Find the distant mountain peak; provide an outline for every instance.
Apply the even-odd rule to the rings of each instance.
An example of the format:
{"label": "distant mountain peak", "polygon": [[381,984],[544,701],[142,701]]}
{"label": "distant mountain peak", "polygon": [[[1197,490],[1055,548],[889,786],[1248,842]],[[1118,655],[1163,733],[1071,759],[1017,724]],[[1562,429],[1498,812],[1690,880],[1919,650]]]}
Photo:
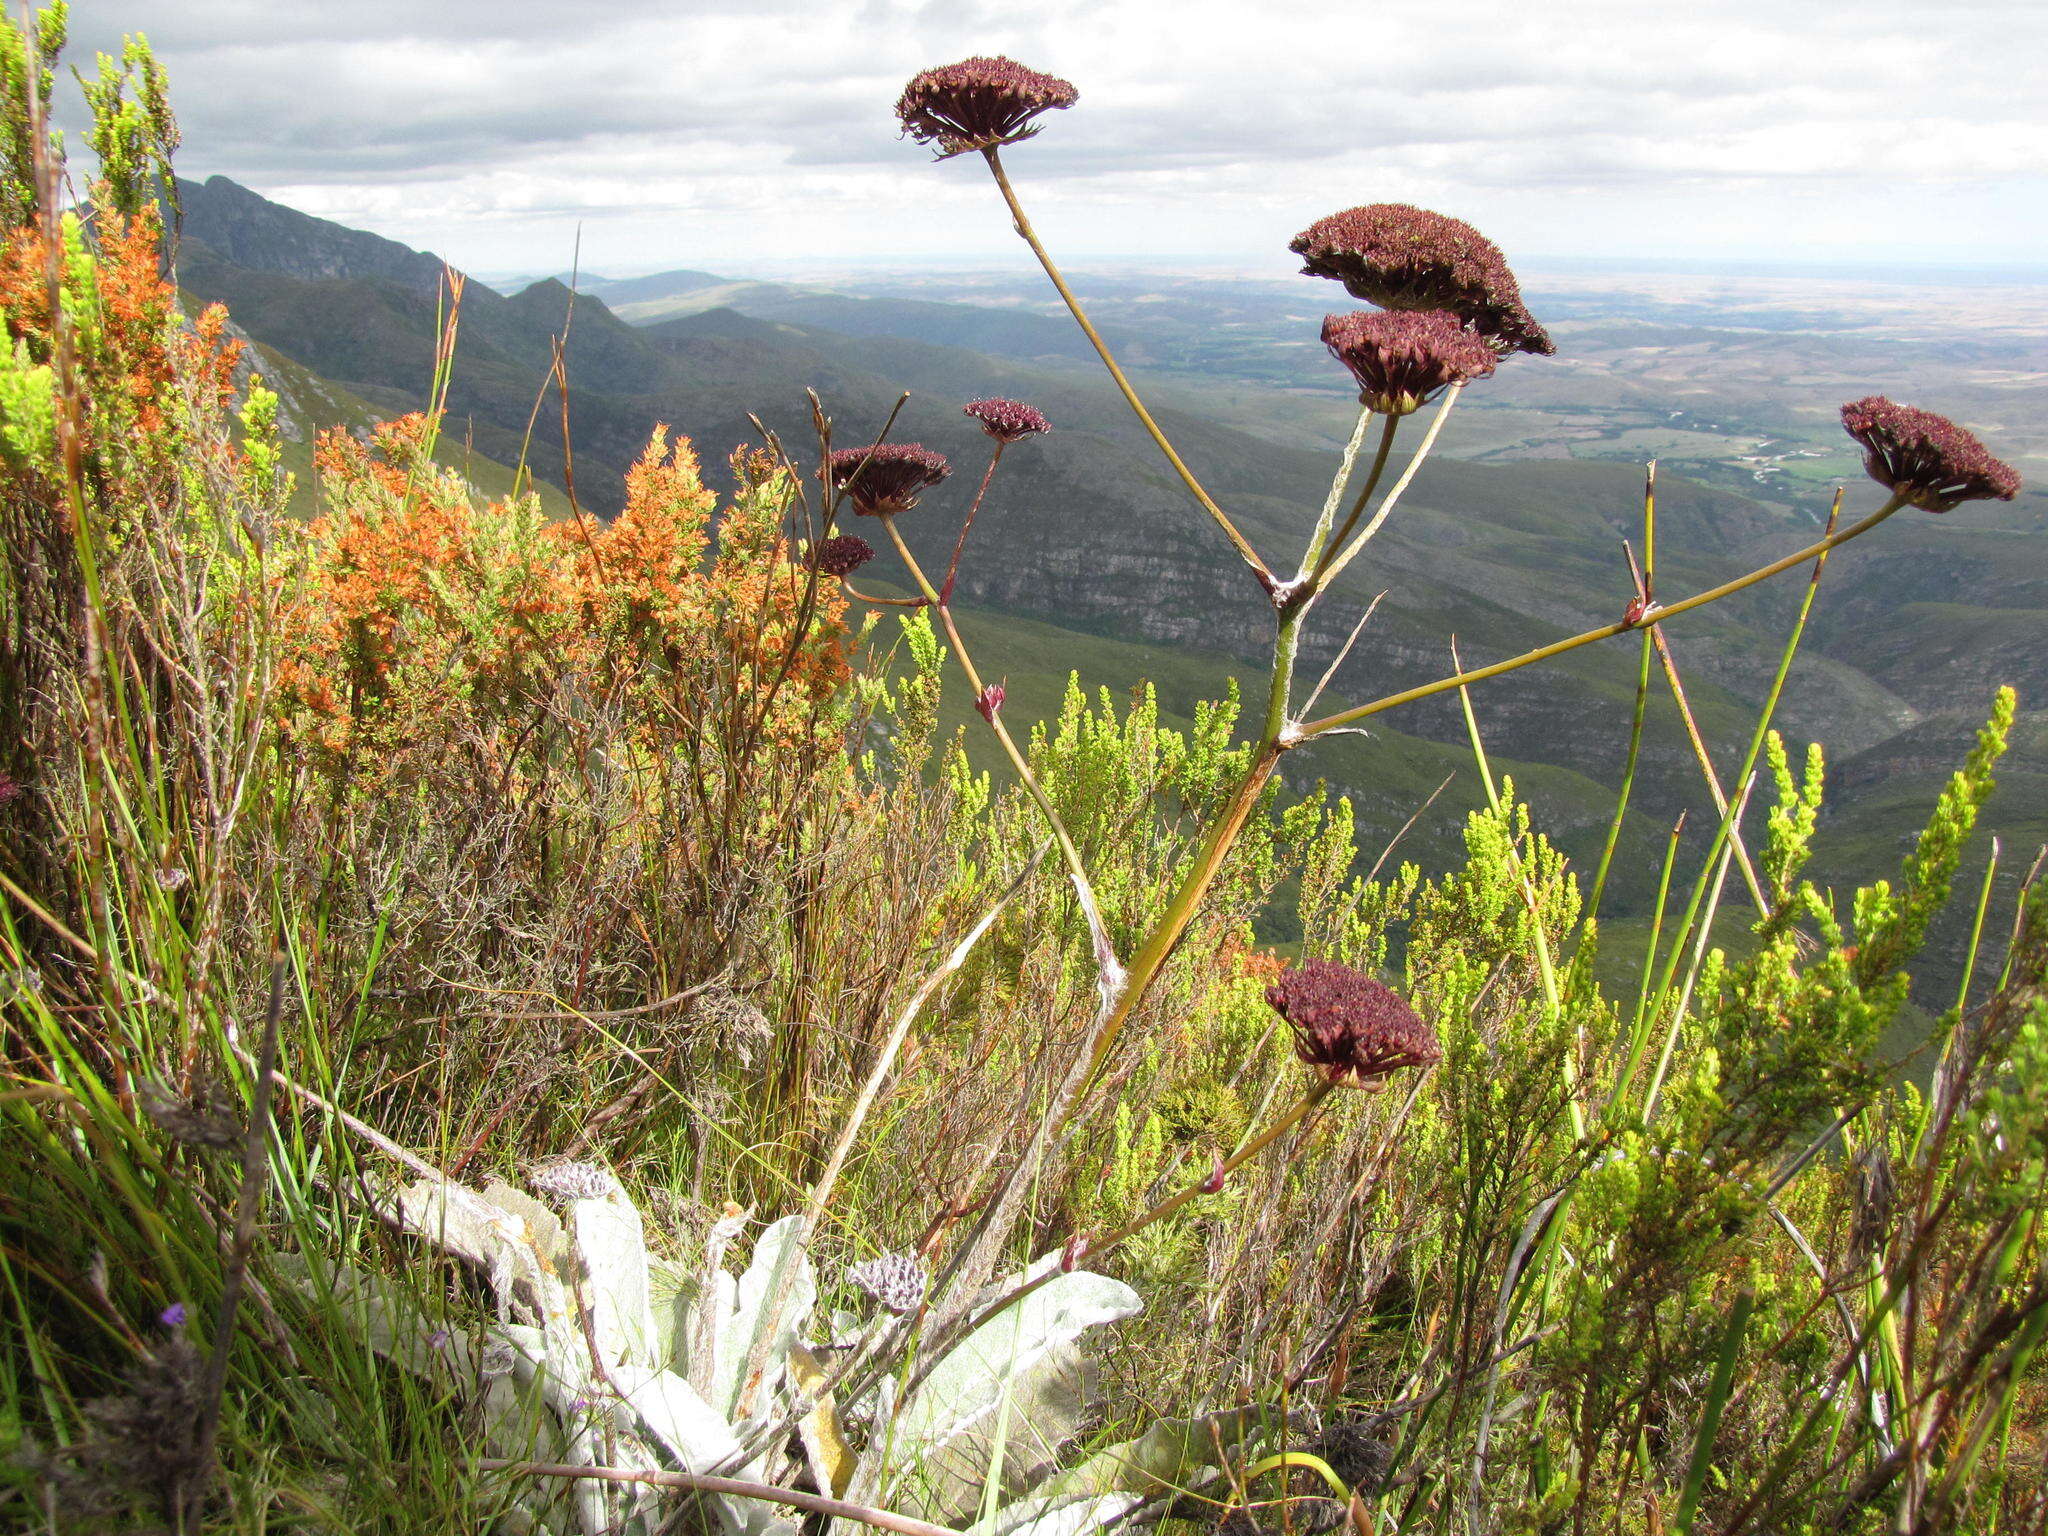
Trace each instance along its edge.
{"label": "distant mountain peak", "polygon": [[202,244],[238,266],[308,280],[378,279],[430,296],[441,286],[445,264],[440,258],[386,238],[306,214],[278,203],[220,174],[200,183],[180,179],[178,189],[183,209],[182,240]]}
{"label": "distant mountain peak", "polygon": [[567,304],[573,290],[561,278],[552,276],[533,281],[509,296],[513,302],[529,306],[543,302],[550,305]]}

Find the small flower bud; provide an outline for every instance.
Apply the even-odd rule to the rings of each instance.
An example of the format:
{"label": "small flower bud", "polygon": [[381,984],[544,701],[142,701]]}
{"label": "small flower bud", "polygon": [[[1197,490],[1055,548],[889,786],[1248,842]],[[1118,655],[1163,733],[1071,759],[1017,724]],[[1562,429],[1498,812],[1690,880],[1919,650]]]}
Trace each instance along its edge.
{"label": "small flower bud", "polygon": [[1220,1192],[1225,1187],[1226,1175],[1221,1156],[1216,1154],[1211,1172],[1200,1187],[1202,1193],[1212,1195]]}
{"label": "small flower bud", "polygon": [[1070,1273],[1074,1271],[1087,1250],[1088,1244],[1086,1234],[1076,1232],[1067,1242],[1062,1250],[1059,1267],[1062,1273]]}
{"label": "small flower bud", "polygon": [[840,535],[819,541],[812,549],[812,565],[824,575],[836,578],[848,575],[873,559],[875,555],[873,547],[865,540],[856,535]]}
{"label": "small flower bud", "polygon": [[1006,697],[1005,688],[1000,684],[989,684],[982,689],[975,699],[975,707],[985,720],[992,724]]}

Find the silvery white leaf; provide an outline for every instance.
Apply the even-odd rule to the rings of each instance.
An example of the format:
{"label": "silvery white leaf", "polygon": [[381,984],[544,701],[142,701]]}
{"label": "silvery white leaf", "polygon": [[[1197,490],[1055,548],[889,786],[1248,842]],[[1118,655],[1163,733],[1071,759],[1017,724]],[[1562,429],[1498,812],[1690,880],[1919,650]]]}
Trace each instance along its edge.
{"label": "silvery white leaf", "polygon": [[501,1314],[516,1302],[532,1307],[540,1269],[538,1255],[528,1240],[524,1221],[473,1191],[452,1181],[420,1179],[380,1201],[380,1207],[393,1222],[449,1253],[483,1269],[499,1299]]}
{"label": "silvery white leaf", "polygon": [[627,1198],[571,1199],[564,1210],[572,1247],[580,1266],[581,1300],[590,1313],[591,1329],[604,1365],[615,1366],[625,1362],[651,1367],[655,1358],[655,1330],[650,1304],[647,1253],[641,1216]]}
{"label": "silvery white leaf", "polygon": [[[705,1402],[684,1379],[672,1372],[628,1365],[612,1372],[621,1397],[649,1436],[660,1445],[682,1470],[703,1473],[727,1463],[740,1449],[732,1427]],[[774,1517],[773,1507],[761,1501],[707,1496],[705,1500],[729,1536],[761,1536],[788,1531],[788,1523]],[[759,1466],[750,1465],[725,1472],[725,1476],[759,1477]]]}
{"label": "silvery white leaf", "polygon": [[[1087,1270],[1058,1274],[979,1327],[935,1365],[921,1388],[897,1418],[897,1444],[914,1448],[940,1445],[990,1414],[1008,1393],[1014,1398],[1032,1371],[1090,1327],[1135,1315],[1143,1305],[1136,1292],[1123,1283]],[[1061,1256],[1053,1253],[1001,1283],[1000,1292],[1015,1289],[1057,1267]]]}
{"label": "silvery white leaf", "polygon": [[500,1178],[493,1177],[487,1180],[478,1192],[481,1199],[524,1222],[527,1239],[546,1262],[559,1269],[565,1261],[568,1250],[566,1234],[558,1215],[542,1202]]}
{"label": "silvery white leaf", "polygon": [[738,1451],[738,1442],[731,1426],[677,1374],[629,1363],[612,1371],[612,1379],[622,1398],[651,1437],[670,1453],[681,1470],[703,1474]]}
{"label": "silvery white leaf", "polygon": [[700,1282],[680,1265],[650,1256],[648,1271],[648,1287],[654,1334],[654,1362],[687,1377],[689,1320],[700,1290]]}
{"label": "silvery white leaf", "polygon": [[[794,1214],[765,1227],[756,1243],[750,1265],[738,1282],[733,1310],[721,1324],[716,1343],[716,1367],[709,1402],[729,1416],[736,1416],[741,1397],[752,1395],[751,1409],[758,1414],[784,1368],[789,1346],[797,1341],[816,1301],[816,1287],[804,1241],[804,1217]],[[769,1324],[766,1314],[781,1287],[785,1269],[790,1271],[787,1287],[761,1357],[765,1379],[756,1385],[745,1380],[746,1372]]]}
{"label": "silvery white leaf", "polygon": [[709,1401],[715,1397],[722,1343],[737,1303],[737,1281],[721,1268],[706,1273],[704,1288],[697,1295],[683,1326],[684,1343],[678,1352],[692,1386]]}

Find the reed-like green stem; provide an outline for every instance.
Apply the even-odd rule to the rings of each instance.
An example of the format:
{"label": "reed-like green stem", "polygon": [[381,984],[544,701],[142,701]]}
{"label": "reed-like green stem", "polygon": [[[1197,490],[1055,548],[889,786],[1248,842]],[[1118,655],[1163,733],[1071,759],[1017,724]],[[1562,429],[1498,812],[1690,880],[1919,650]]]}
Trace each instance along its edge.
{"label": "reed-like green stem", "polygon": [[[1661,1054],[1645,1095],[1642,1119],[1646,1124],[1653,1116],[1677,1048],[1678,1040],[1685,1020],[1718,913],[1742,818],[1754,783],[1754,779],[1744,781],[1737,796],[1722,818],[1718,860],[1709,859],[1715,870],[1711,895],[1704,913],[1698,918],[1692,958],[1670,1020]],[[1660,998],[1669,992],[1668,984],[1660,992]],[[1673,961],[1681,948],[1674,944]],[[1688,913],[1688,928],[1694,926]]]}
{"label": "reed-like green stem", "polygon": [[990,460],[960,529],[945,577],[939,588],[939,600],[942,605],[950,602],[966,541],[1007,444],[1003,439],[997,437]]}
{"label": "reed-like green stem", "polygon": [[1631,1021],[1629,1045],[1615,1090],[1610,1095],[1604,1113],[1611,1118],[1618,1113],[1626,1086],[1632,1081],[1647,1045],[1649,1000],[1677,858],[1686,818],[1681,814],[1670,830],[1651,919],[1651,926],[1641,967],[1638,1001]]}
{"label": "reed-like green stem", "polygon": [[[1297,727],[1301,741],[1448,690],[1494,678],[1625,632],[1638,626],[1625,621],[1602,626],[1499,662],[1414,687]],[[1639,622],[1654,625],[1723,599],[1863,535],[1897,512],[1906,503],[1896,495],[1882,508],[1848,528],[1749,573],[1667,606],[1653,610]]]}
{"label": "reed-like green stem", "polygon": [[[1706,784],[1716,814],[1726,814],[1728,802],[1709,750],[1677,668],[1675,657],[1661,626],[1651,626],[1645,632],[1652,640],[1684,730]],[[1729,845],[1759,918],[1765,915],[1768,902],[1738,828],[1731,835]]]}
{"label": "reed-like green stem", "polygon": [[[1086,866],[1063,821],[1026,758],[1002,720],[1000,707],[991,707],[981,710],[1028,794],[1044,816],[1066,864],[1093,941],[1105,1002],[1122,989],[1123,971],[1112,946]],[[922,594],[940,618],[961,667],[979,700],[987,699],[986,688],[948,606],[924,572],[901,535],[893,515],[884,515],[879,519]]]}
{"label": "reed-like green stem", "polygon": [[[1469,741],[1491,813],[1501,823],[1507,864],[1519,887],[1531,922],[1530,931],[1544,993],[1547,1027],[1556,1027],[1563,1017],[1563,1003],[1540,904],[1515,845],[1490,767],[1468,689],[1458,690]],[[1584,1140],[1586,1129],[1583,1106],[1580,1101],[1580,1069],[1579,1052],[1582,1042],[1576,1041],[1565,1059],[1567,1104],[1575,1140]]]}
{"label": "reed-like green stem", "polygon": [[1753,1291],[1744,1288],[1735,1299],[1702,1410],[1674,1524],[1678,1536],[1689,1536],[1710,1465],[1723,1411],[1734,1391],[1735,1374],[1741,1359],[1745,1333],[1756,1301]]}
{"label": "reed-like green stem", "polygon": [[1013,219],[1015,230],[1029,246],[1140,423],[1199,504],[1222,531],[1235,550],[1269,591],[1274,586],[1274,575],[1226,513],[1205,490],[1149,412],[1051,256],[1037,236],[1004,170],[997,147],[990,147],[982,152]]}
{"label": "reed-like green stem", "polygon": [[1612,864],[1626,818],[1638,769],[1645,726],[1653,646],[1651,631],[1643,635],[1638,679],[1633,706],[1629,739],[1614,811],[1585,908],[1587,925],[1597,922]]}
{"label": "reed-like green stem", "polygon": [[[1587,926],[1596,925],[1604,892],[1631,798],[1644,732],[1650,679],[1654,629],[1644,632],[1629,740],[1616,805],[1585,909]],[[1642,602],[1645,613],[1655,599],[1656,525],[1656,462],[1653,458],[1646,466],[1642,526],[1644,553],[1635,598]]]}

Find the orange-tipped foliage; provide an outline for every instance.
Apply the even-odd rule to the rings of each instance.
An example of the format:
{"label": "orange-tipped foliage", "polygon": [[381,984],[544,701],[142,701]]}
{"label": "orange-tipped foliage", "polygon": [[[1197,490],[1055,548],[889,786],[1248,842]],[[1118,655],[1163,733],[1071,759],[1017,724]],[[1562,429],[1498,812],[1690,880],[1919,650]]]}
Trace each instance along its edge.
{"label": "orange-tipped foliage", "polygon": [[[226,312],[214,305],[189,324],[180,317],[176,292],[162,272],[163,231],[158,207],[147,203],[130,218],[115,212],[103,201],[81,236],[78,258],[59,261],[65,304],[74,318],[70,331],[79,431],[80,468],[90,488],[105,490],[108,509],[163,504],[181,458],[194,439],[205,436],[194,423],[218,420],[230,401],[243,344],[226,334]],[[52,363],[55,349],[51,318],[51,264],[46,232],[32,223],[7,231],[0,247],[0,303],[9,342],[24,346],[32,363]],[[132,494],[112,494],[115,482]]]}
{"label": "orange-tipped foliage", "polygon": [[546,739],[545,726],[576,726],[593,707],[618,710],[620,729],[646,746],[715,725],[713,714],[754,723],[765,740],[833,732],[819,708],[845,681],[840,598],[788,559],[782,528],[787,478],[738,476],[742,491],[712,536],[716,497],[703,484],[692,444],[660,426],[627,478],[627,504],[613,523],[547,521],[533,498],[478,504],[464,482],[431,462],[432,422],[417,413],[380,427],[367,445],[339,431],[323,434],[315,457],[328,510],[312,527],[303,592],[291,611],[286,692],[301,741],[360,782],[408,777],[470,754],[493,757]]}

